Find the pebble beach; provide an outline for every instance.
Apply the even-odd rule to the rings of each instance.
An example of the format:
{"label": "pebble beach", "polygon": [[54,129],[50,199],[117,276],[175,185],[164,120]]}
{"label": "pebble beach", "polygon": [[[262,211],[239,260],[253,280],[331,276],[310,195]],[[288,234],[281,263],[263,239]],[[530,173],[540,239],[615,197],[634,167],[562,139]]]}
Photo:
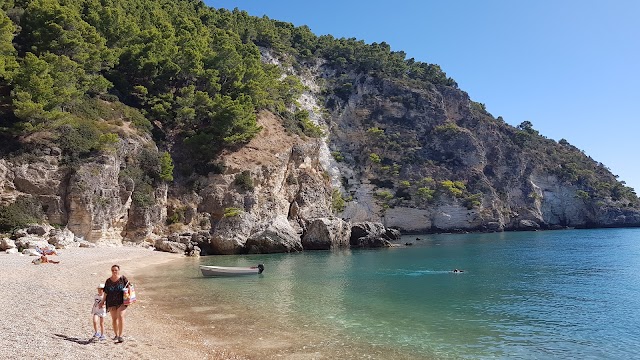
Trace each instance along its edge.
{"label": "pebble beach", "polygon": [[[121,359],[245,359],[224,349],[201,343],[196,330],[160,311],[152,299],[145,297],[145,288],[154,285],[136,281],[136,275],[143,274],[146,268],[179,258],[179,255],[132,247],[98,247],[94,248],[73,248],[59,250],[59,254],[49,257],[61,262],[59,264],[47,263],[35,265],[31,262],[36,257],[17,254],[0,254],[0,289],[0,298],[2,302],[0,309],[0,359],[79,359],[98,358]],[[136,291],[139,300],[128,308],[126,317],[123,343],[114,343],[110,314],[105,319],[105,332],[108,340],[92,340],[93,330],[91,312],[92,302],[97,286],[110,276],[110,267],[114,264],[121,265],[121,273],[136,285]]]}

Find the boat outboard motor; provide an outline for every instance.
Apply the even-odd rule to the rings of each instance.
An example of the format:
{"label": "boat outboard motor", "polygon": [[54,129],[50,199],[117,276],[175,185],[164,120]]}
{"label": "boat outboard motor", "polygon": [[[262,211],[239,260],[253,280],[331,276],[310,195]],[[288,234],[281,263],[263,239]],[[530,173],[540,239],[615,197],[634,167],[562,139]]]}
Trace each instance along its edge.
{"label": "boat outboard motor", "polygon": [[264,270],[264,265],[262,264],[258,264],[258,266],[257,266],[259,271],[258,274],[261,274]]}

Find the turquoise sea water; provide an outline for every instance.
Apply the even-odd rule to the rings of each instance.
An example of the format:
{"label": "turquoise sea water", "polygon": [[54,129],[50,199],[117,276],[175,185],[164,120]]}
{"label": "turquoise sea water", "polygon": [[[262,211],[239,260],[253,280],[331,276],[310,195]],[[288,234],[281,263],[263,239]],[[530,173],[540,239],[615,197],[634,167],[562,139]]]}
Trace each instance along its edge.
{"label": "turquoise sea water", "polygon": [[[413,246],[385,249],[334,252],[322,251],[287,254],[206,257],[176,261],[138,279],[141,294],[149,297],[171,316],[188,321],[208,345],[223,345],[253,358],[404,359],[619,359],[640,358],[640,229],[601,229],[511,233],[420,235],[404,236],[400,243],[412,242]],[[266,269],[263,275],[235,278],[202,278],[197,265],[253,265],[264,262]],[[451,273],[454,268],[464,269],[465,273]]]}

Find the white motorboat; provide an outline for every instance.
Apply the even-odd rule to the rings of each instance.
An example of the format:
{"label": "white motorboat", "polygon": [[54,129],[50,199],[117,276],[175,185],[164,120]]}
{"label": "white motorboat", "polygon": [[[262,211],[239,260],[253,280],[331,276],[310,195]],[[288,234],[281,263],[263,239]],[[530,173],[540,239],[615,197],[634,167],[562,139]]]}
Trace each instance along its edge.
{"label": "white motorboat", "polygon": [[210,266],[200,265],[200,269],[203,276],[231,276],[244,275],[261,274],[264,270],[264,264],[258,264],[257,266],[245,267],[236,267],[214,266]]}

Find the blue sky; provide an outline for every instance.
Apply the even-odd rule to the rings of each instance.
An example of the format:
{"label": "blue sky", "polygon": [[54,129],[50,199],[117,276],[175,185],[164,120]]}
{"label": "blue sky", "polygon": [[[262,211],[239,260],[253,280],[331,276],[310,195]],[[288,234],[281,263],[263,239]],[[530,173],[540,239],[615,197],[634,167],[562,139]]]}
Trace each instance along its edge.
{"label": "blue sky", "polygon": [[595,1],[591,0],[547,0],[525,1],[503,0],[405,0],[385,1],[377,0],[309,1],[277,0],[206,0],[205,4],[218,8],[246,10],[250,14],[290,22],[297,26],[308,25],[316,35],[330,34],[336,37],[353,37],[368,43],[385,41],[396,51],[401,50],[417,60],[437,64],[474,100],[485,104],[489,112],[515,126],[527,120],[544,136],[556,140],[565,139],[596,160],[603,163],[640,194],[640,162],[636,157],[640,148],[640,124],[639,120],[640,88],[640,1],[630,0]]}

